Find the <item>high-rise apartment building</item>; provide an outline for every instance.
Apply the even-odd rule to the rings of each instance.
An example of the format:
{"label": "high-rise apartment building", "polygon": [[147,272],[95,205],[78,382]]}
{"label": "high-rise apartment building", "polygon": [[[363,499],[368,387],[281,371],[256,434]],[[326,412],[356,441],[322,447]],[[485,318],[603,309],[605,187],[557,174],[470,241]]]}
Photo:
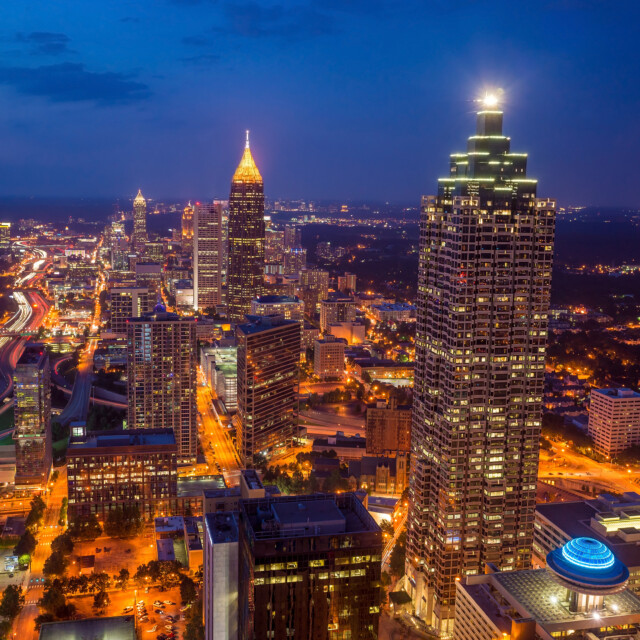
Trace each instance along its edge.
{"label": "high-rise apartment building", "polygon": [[51,412],[51,396],[49,360],[43,345],[37,344],[28,344],[18,361],[13,376],[15,404],[15,430],[14,437],[16,445],[16,466],[15,485],[31,485],[35,484],[45,487],[51,470],[52,459]]}
{"label": "high-rise apartment building", "polygon": [[356,318],[356,309],[354,297],[335,296],[330,298],[320,301],[320,328],[322,332],[328,332],[330,325],[342,322],[353,322]]}
{"label": "high-rise apartment building", "polygon": [[240,422],[237,434],[238,449],[244,466],[252,467],[255,454],[270,454],[291,445],[298,434],[298,411],[297,390],[301,340],[301,322],[285,319],[281,316],[249,316],[249,322],[237,326],[236,330],[238,353],[237,399]]}
{"label": "high-rise apartment building", "polygon": [[145,246],[148,240],[147,233],[147,208],[146,201],[140,189],[133,202],[133,234],[132,238],[134,251],[141,255],[145,253]]}
{"label": "high-rise apartment building", "polygon": [[181,223],[181,236],[183,241],[187,241],[186,248],[188,245],[188,241],[191,241],[194,235],[194,207],[190,202],[184,207]]}
{"label": "high-rise apartment building", "polygon": [[327,335],[322,339],[315,339],[313,350],[314,366],[314,375],[321,380],[339,380],[343,378],[345,367],[345,342],[331,335]]}
{"label": "high-rise apartment building", "polygon": [[630,447],[640,445],[640,394],[630,389],[620,388],[616,389],[591,389],[588,427],[588,433],[593,438],[597,452],[606,456],[614,455]]}
{"label": "high-rise apartment building", "polygon": [[222,303],[222,245],[223,241],[222,232],[222,205],[218,203],[196,203],[194,207],[193,230],[193,266],[194,310],[201,310],[212,308]]}
{"label": "high-rise apartment building", "polygon": [[8,246],[11,240],[10,236],[11,236],[11,222],[0,222],[0,246]]}
{"label": "high-rise apartment building", "polygon": [[197,445],[196,403],[197,367],[195,319],[167,312],[162,304],[157,304],[153,312],[129,319],[127,328],[128,350],[128,425],[129,429],[156,428],[173,428],[178,449],[179,461],[195,460]]}
{"label": "high-rise apartment building", "polygon": [[324,270],[316,269],[305,269],[299,272],[299,290],[298,294],[303,300],[305,304],[305,311],[309,317],[313,317],[318,308],[320,302],[328,297],[329,287],[329,272]]}
{"label": "high-rise apartment building", "polygon": [[263,294],[264,284],[265,250],[264,193],[263,180],[251,154],[248,133],[245,148],[240,164],[233,175],[229,203],[228,241],[227,303],[229,319],[235,323],[244,322],[245,315],[250,313],[251,301]]}
{"label": "high-rise apartment building", "polygon": [[337,276],[337,287],[339,291],[346,294],[350,294],[355,293],[356,289],[356,275],[350,272],[346,272],[341,276]]}
{"label": "high-rise apartment building", "polygon": [[288,250],[302,246],[301,245],[301,230],[299,226],[293,225],[285,225],[284,234],[284,249]]}
{"label": "high-rise apartment building", "polygon": [[155,302],[155,297],[150,291],[148,287],[113,287],[110,292],[111,331],[116,334],[127,335],[127,319],[134,317],[138,317],[152,310]]}
{"label": "high-rise apartment building", "polygon": [[439,180],[438,196],[423,198],[420,225],[420,242],[410,504],[408,523],[407,574],[416,613],[443,634],[452,632],[456,578],[481,571],[487,561],[508,570],[526,569],[531,562],[548,313],[554,239],[555,201],[536,198],[537,181],[526,176],[526,154],[510,152],[510,139],[502,134],[503,112],[489,105],[478,112],[476,133],[469,138],[467,152],[451,155],[450,177]]}
{"label": "high-rise apartment building", "polygon": [[239,513],[228,512],[205,515],[204,596],[207,640],[261,640],[285,638],[296,640],[344,638],[371,640],[378,638],[382,541],[380,529],[362,503],[351,492],[339,495],[268,497],[239,500]]}
{"label": "high-rise apartment building", "polygon": [[300,271],[306,269],[307,253],[307,249],[300,247],[293,247],[285,251],[283,264],[284,268],[284,274],[289,275],[298,275]]}

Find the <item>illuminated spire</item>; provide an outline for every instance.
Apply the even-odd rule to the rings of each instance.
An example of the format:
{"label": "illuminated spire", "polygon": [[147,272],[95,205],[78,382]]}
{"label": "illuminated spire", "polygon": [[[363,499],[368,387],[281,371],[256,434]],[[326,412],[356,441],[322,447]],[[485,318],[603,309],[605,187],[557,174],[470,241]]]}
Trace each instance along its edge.
{"label": "illuminated spire", "polygon": [[232,179],[232,182],[237,183],[262,183],[263,181],[259,171],[251,154],[249,143],[249,132],[247,129],[246,134],[245,149],[241,160],[236,170]]}
{"label": "illuminated spire", "polygon": [[134,200],[134,205],[137,204],[146,204],[146,201],[141,192],[141,189],[139,189],[138,193]]}

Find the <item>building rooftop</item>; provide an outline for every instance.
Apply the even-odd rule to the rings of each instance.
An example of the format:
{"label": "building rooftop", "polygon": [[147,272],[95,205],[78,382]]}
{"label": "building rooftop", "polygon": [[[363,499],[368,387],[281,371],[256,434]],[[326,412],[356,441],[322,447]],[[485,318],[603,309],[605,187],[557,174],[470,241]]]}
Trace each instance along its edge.
{"label": "building rooftop", "polygon": [[631,568],[640,566],[640,493],[628,492],[621,497],[604,494],[595,499],[582,501],[540,504],[536,506],[537,516],[546,520],[562,531],[569,538],[589,537],[604,543],[622,563]]}
{"label": "building rooftop", "polygon": [[128,447],[137,446],[168,446],[176,444],[175,437],[172,429],[133,429],[131,430],[117,430],[97,432],[90,432],[83,437],[79,437],[71,438],[69,449],[94,448]]}
{"label": "building rooftop", "polygon": [[623,399],[631,398],[636,399],[640,398],[640,393],[639,393],[627,388],[604,388],[602,389],[593,389],[590,393],[596,393],[616,398],[625,398]]}
{"label": "building rooftop", "polygon": [[259,304],[279,304],[296,303],[300,303],[300,299],[296,296],[282,295],[267,295],[263,296],[259,296],[256,300]]}
{"label": "building rooftop", "polygon": [[277,314],[273,314],[269,315],[263,316],[246,315],[248,322],[241,324],[237,326],[238,331],[248,335],[270,330],[276,327],[287,325],[294,325],[298,327],[300,326],[300,322],[293,320],[286,320],[283,315]]}
{"label": "building rooftop", "polygon": [[211,513],[205,515],[205,535],[212,544],[217,544],[234,542],[238,542],[239,533],[235,515],[230,512],[222,512],[220,513]]}
{"label": "building rooftop", "polygon": [[248,524],[248,532],[255,539],[271,539],[331,535],[344,533],[380,532],[379,527],[363,505],[352,492],[338,495],[324,494],[259,498],[242,501],[240,508]]}
{"label": "building rooftop", "polygon": [[43,344],[27,344],[17,363],[17,366],[24,365],[36,365],[43,361],[46,354]]}
{"label": "building rooftop", "polygon": [[40,630],[39,640],[85,640],[89,638],[93,640],[136,640],[135,619],[133,615],[124,616],[93,618],[86,619],[43,623]]}
{"label": "building rooftop", "polygon": [[212,476],[179,477],[177,480],[177,494],[179,498],[184,497],[199,497],[205,492],[224,489],[226,487],[223,475],[215,475]]}

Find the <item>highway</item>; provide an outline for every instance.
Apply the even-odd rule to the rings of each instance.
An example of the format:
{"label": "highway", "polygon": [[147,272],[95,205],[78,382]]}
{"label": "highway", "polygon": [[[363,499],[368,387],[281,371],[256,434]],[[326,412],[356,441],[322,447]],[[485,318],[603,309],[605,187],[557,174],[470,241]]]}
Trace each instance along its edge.
{"label": "highway", "polygon": [[73,421],[79,421],[86,420],[88,412],[90,398],[93,379],[93,357],[97,342],[97,338],[88,340],[87,346],[81,355],[79,362],[72,392],[67,405],[58,418],[60,424],[65,425]]}

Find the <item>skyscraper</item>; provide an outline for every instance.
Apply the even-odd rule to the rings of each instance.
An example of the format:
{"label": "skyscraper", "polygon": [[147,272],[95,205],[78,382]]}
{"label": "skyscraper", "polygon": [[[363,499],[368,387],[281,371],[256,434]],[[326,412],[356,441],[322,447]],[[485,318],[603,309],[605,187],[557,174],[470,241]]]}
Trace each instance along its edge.
{"label": "skyscraper", "polygon": [[167,313],[163,305],[158,303],[153,311],[136,318],[129,319],[127,325],[128,351],[128,429],[153,428],[173,428],[178,449],[178,456],[180,461],[189,461],[195,459],[197,442],[196,421],[196,387],[197,383],[195,319],[182,317],[172,313]]}
{"label": "skyscraper", "polygon": [[283,316],[249,316],[249,322],[237,326],[236,331],[238,350],[237,397],[240,422],[237,433],[238,450],[245,466],[253,467],[255,455],[261,453],[269,454],[289,446],[298,434],[298,403],[297,399],[298,365],[300,357],[301,331],[300,321],[285,320]]}
{"label": "skyscraper", "polygon": [[194,206],[189,202],[187,206],[184,208],[181,223],[182,241],[188,241],[192,239],[194,234]]}
{"label": "skyscraper", "polygon": [[15,417],[16,463],[15,485],[32,484],[46,485],[52,465],[51,408],[50,370],[48,356],[42,344],[28,344],[18,361],[14,374]]}
{"label": "skyscraper", "polygon": [[554,235],[555,201],[536,198],[537,181],[526,176],[526,154],[510,152],[510,139],[502,134],[503,114],[490,97],[477,115],[477,133],[469,138],[467,152],[451,155],[450,176],[439,181],[438,196],[423,197],[421,215],[411,484],[408,526],[407,573],[416,613],[443,634],[452,630],[456,578],[481,571],[487,561],[510,571],[529,567],[531,560],[545,355]]}
{"label": "skyscraper", "polygon": [[134,209],[133,222],[133,248],[137,253],[142,254],[145,252],[145,247],[147,240],[147,229],[146,220],[147,210],[146,201],[142,194],[140,189],[134,200],[133,205]]}
{"label": "skyscraper", "polygon": [[219,203],[195,203],[194,208],[193,233],[194,259],[193,279],[194,293],[194,310],[202,310],[222,304],[222,207]]}
{"label": "skyscraper", "polygon": [[229,205],[228,240],[228,252],[227,299],[229,319],[233,322],[243,322],[246,314],[250,313],[251,300],[262,296],[264,281],[265,248],[264,197],[263,180],[251,154],[247,130],[246,144],[242,158],[232,180]]}

